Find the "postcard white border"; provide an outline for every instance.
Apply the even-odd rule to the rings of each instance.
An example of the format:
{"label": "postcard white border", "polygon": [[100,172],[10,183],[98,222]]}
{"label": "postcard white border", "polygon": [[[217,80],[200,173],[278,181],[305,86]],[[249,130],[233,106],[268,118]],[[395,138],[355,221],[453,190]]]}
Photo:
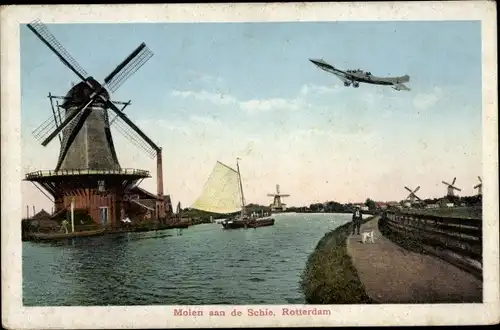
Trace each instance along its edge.
{"label": "postcard white border", "polygon": [[[2,324],[9,328],[25,329],[56,328],[93,328],[235,327],[329,326],[479,324],[499,323],[499,272],[498,141],[496,25],[495,3],[487,1],[430,2],[351,3],[227,4],[152,5],[8,6],[1,9],[1,162],[2,275]],[[325,305],[315,307],[332,310],[331,316],[261,317],[208,317],[173,317],[173,306],[87,307],[22,307],[21,264],[21,227],[19,221],[22,217],[20,179],[21,173],[20,130],[20,77],[19,24],[30,23],[35,17],[46,23],[69,23],[199,22],[331,21],[336,20],[362,21],[371,20],[480,20],[482,25],[483,141],[484,243],[484,302],[480,304],[420,305]],[[272,305],[260,307],[279,312],[283,306]],[[214,310],[218,306],[199,306],[203,311]],[[219,306],[222,310],[231,311],[233,306]],[[247,306],[234,306],[244,312]]]}

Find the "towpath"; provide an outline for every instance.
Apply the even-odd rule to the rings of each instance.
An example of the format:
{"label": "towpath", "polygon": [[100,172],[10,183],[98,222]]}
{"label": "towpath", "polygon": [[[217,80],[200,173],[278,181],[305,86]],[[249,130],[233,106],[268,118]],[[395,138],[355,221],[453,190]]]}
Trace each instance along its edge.
{"label": "towpath", "polygon": [[374,230],[375,244],[362,244],[360,235],[348,236],[347,241],[347,251],[351,258],[368,296],[378,303],[469,303],[482,301],[482,281],[470,274],[440,259],[427,255],[408,251],[400,247],[381,234],[378,227],[379,216],[361,226],[361,231]]}

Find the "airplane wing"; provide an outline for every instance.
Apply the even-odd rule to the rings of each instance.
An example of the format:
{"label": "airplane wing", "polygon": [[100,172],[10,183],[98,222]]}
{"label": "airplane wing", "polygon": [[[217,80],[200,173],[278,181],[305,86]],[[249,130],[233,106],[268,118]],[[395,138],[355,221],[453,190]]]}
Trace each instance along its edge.
{"label": "airplane wing", "polygon": [[323,70],[334,74],[339,75],[347,76],[349,74],[348,73],[338,69],[321,59],[309,59],[311,62]]}
{"label": "airplane wing", "polygon": [[403,90],[408,91],[412,90],[405,85],[401,83],[397,83],[393,85],[392,88],[398,91],[399,91]]}
{"label": "airplane wing", "polygon": [[343,82],[346,83],[350,83],[351,81],[351,80],[346,78],[346,76],[340,74],[334,73],[333,74]]}

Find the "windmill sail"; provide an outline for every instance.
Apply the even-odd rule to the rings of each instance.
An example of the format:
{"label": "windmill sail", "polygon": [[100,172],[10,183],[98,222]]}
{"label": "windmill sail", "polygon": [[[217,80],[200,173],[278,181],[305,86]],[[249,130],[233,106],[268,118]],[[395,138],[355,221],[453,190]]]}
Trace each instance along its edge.
{"label": "windmill sail", "polygon": [[217,162],[212,172],[204,186],[200,197],[196,200],[192,206],[192,208],[204,211],[221,214],[227,214],[237,212],[242,210],[242,198],[241,194],[239,172],[219,162]]}

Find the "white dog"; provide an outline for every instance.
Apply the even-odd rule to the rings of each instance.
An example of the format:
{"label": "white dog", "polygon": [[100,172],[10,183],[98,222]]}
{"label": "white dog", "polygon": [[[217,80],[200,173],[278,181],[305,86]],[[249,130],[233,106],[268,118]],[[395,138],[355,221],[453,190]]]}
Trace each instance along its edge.
{"label": "white dog", "polygon": [[362,242],[363,244],[370,243],[374,243],[374,231],[372,230],[368,231],[366,231],[362,233]]}

